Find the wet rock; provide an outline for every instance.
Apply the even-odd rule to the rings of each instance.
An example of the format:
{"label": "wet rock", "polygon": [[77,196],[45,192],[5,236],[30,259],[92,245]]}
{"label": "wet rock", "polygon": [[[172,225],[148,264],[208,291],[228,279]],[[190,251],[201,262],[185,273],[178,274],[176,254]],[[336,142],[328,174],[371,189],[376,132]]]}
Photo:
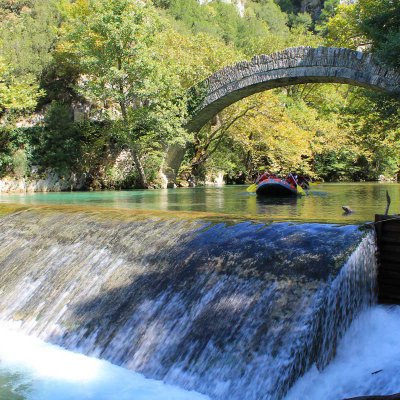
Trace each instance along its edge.
{"label": "wet rock", "polygon": [[344,212],[345,215],[351,214],[355,212],[348,206],[342,206],[342,208]]}

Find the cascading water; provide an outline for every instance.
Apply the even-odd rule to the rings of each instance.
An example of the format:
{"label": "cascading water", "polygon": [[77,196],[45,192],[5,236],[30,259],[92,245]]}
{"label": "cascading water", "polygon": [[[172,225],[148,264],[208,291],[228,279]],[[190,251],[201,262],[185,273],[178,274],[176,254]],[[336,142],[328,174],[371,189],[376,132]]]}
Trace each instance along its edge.
{"label": "cascading water", "polygon": [[314,367],[297,381],[284,400],[340,400],[363,396],[389,395],[400,392],[400,334],[400,306],[376,306],[363,311],[354,321],[346,332],[339,344],[335,358],[323,371],[319,371]]}
{"label": "cascading water", "polygon": [[148,376],[207,394],[214,399],[281,399],[297,379],[315,364],[324,368],[334,355],[337,343],[357,313],[375,300],[375,248],[373,235],[355,226],[279,223],[267,224],[167,220],[158,218],[134,218],[129,221],[87,213],[66,213],[32,210],[0,218],[0,319],[4,321],[19,320],[23,331],[64,347],[100,357]]}

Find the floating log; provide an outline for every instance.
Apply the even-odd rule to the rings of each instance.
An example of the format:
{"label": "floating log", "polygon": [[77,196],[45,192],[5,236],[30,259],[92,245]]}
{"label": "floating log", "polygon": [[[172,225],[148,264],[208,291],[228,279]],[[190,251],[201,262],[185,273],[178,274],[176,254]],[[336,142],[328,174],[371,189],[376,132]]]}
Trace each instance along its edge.
{"label": "floating log", "polygon": [[348,214],[352,214],[354,211],[348,206],[342,206],[342,210],[343,209],[345,214],[347,215]]}

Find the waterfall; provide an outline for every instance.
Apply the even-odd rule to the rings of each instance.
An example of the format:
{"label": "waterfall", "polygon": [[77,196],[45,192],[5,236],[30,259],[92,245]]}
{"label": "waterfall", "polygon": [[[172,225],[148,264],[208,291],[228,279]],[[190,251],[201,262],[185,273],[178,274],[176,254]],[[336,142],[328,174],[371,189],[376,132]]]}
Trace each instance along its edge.
{"label": "waterfall", "polygon": [[400,306],[380,306],[376,305],[363,311],[353,322],[341,340],[335,357],[324,370],[319,371],[314,367],[295,383],[285,400],[332,400],[345,399],[363,396],[389,395],[398,392],[400,387],[400,337],[398,333],[400,329]]}
{"label": "waterfall", "polygon": [[362,309],[375,302],[376,269],[374,235],[360,227],[316,224],[230,222],[165,219],[158,217],[125,217],[84,212],[60,212],[48,210],[31,210],[0,218],[0,321],[18,321],[22,331],[71,350],[102,358],[150,377],[208,394],[212,399],[271,400],[282,399],[295,381],[315,364],[320,368],[325,367],[335,353],[337,343],[353,319]]}

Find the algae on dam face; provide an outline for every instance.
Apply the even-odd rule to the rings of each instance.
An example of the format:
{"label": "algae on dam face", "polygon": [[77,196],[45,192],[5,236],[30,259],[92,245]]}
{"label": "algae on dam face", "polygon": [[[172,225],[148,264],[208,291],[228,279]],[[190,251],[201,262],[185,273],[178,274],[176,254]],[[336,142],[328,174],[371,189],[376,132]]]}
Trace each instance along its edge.
{"label": "algae on dam face", "polygon": [[24,211],[28,209],[28,207],[20,206],[22,205],[10,204],[0,204],[0,218],[3,216],[7,215]]}
{"label": "algae on dam face", "polygon": [[309,369],[313,362],[324,367],[334,353],[336,343],[356,313],[374,300],[375,266],[373,237],[356,226],[280,223],[269,224],[244,222],[237,223],[215,222],[204,220],[132,216],[127,219],[96,213],[34,209],[0,218],[0,320],[19,320],[24,331],[65,347],[100,357],[155,378],[208,394],[215,399],[280,399],[299,376]]}

